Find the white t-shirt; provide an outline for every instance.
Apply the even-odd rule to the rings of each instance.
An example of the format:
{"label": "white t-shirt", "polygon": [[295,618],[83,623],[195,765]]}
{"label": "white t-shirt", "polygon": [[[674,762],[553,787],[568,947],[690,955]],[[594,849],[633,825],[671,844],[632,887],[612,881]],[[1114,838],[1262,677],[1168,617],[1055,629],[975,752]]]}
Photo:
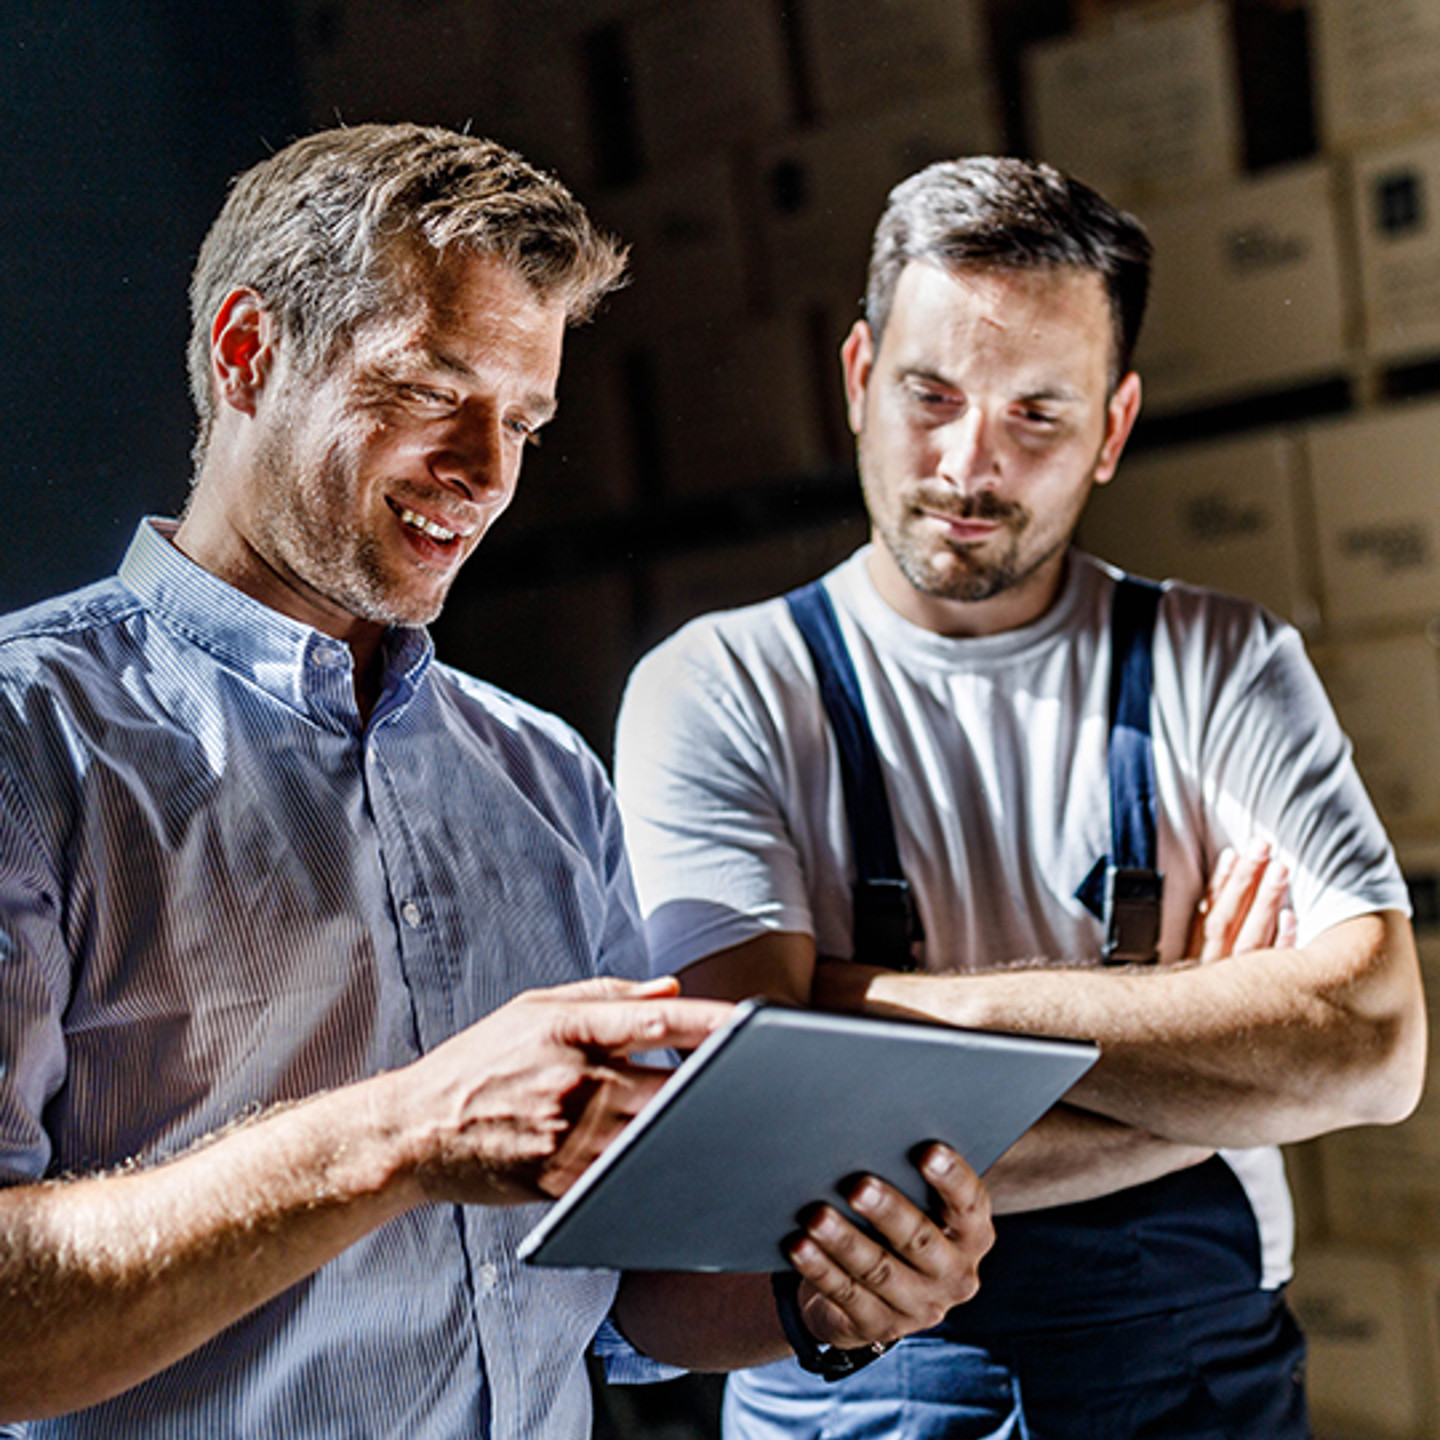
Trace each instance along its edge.
{"label": "white t-shirt", "polygon": [[[1095,963],[1102,944],[1102,926],[1074,893],[1111,845],[1107,764],[1110,600],[1117,571],[1074,550],[1058,601],[1032,626],[979,639],[938,636],[899,617],[873,589],[862,548],[825,581],[856,670],[886,780],[904,871],[917,896],[925,940],[917,952],[925,969],[981,969],[1018,958]],[[852,864],[838,760],[804,643],[781,598],[694,621],[644,659],[630,680],[617,729],[617,783],[656,972],[668,972],[768,930],[812,933],[822,956],[850,954]],[[1161,961],[1183,957],[1191,915],[1220,851],[1264,836],[1290,868],[1300,943],[1359,913],[1409,907],[1402,876],[1297,632],[1251,604],[1175,582],[1165,592],[1155,632],[1153,722],[1158,803],[1159,866],[1165,876]],[[1261,1231],[1267,1285],[1287,1278],[1292,1222],[1278,1154],[1269,1150],[1226,1155],[1250,1195]]]}

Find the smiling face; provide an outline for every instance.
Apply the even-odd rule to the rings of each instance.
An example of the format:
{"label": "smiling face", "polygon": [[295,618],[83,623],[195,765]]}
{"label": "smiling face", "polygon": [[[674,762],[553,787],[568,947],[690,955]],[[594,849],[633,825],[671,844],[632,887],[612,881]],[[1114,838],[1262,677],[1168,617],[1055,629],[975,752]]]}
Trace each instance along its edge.
{"label": "smiling face", "polygon": [[413,308],[364,326],[334,362],[314,376],[292,367],[270,319],[251,291],[229,296],[215,324],[216,386],[233,422],[221,428],[176,541],[196,561],[271,607],[352,643],[377,640],[388,624],[426,624],[437,615],[461,566],[513,496],[525,445],[552,414],[566,317],[562,304],[541,302],[524,281],[498,261],[464,255],[441,264]]}
{"label": "smiling face", "polygon": [[1113,330],[1109,300],[1099,275],[1078,269],[952,270],[914,261],[902,272],[878,352],[864,320],[852,330],[843,351],[851,427],[857,435],[860,474],[876,542],[870,570],[884,599],[907,619],[943,634],[986,634],[1025,625],[1045,612],[1058,591],[1066,549],[1092,485],[1110,479],[1139,408],[1139,381],[1132,373],[1110,394]]}

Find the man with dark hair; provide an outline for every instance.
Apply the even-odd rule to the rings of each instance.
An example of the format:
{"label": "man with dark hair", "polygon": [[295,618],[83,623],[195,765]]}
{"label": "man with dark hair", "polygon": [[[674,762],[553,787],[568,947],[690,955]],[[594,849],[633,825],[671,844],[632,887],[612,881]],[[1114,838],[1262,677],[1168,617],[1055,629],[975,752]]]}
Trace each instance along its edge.
{"label": "man with dark hair", "polygon": [[[623,256],[560,185],[489,141],[413,126],[364,126],[303,139],[240,178],[203,249],[193,285],[192,382],[202,421],[196,480],[182,520],[143,522],[118,576],[0,623],[0,1430],[19,1436],[579,1436],[588,1430],[587,1345],[634,1379],[659,1373],[651,1359],[724,1369],[789,1353],[768,1279],[526,1269],[515,1244],[662,1083],[631,1055],[699,1043],[729,1007],[677,997],[673,981],[640,981],[647,965],[615,805],[598,763],[564,724],[435,661],[426,631],[462,564],[512,497],[524,448],[553,412],[563,332],[621,278]],[[805,1324],[837,1348],[868,1353],[969,1297],[990,1232],[987,1198],[969,1168],[938,1145],[925,1158],[940,1204],[931,1220],[883,1182],[863,1180],[852,1198],[871,1235],[821,1206],[791,1250]]]}
{"label": "man with dark hair", "polygon": [[894,189],[876,235],[866,310],[843,344],[844,379],[873,541],[823,580],[791,596],[693,622],[641,663],[628,687],[617,738],[617,781],[655,962],[695,995],[774,994],[828,1008],[918,1015],[958,1025],[1099,1040],[1099,1064],[987,1177],[998,1220],[979,1298],[836,1388],[788,1362],[734,1377],[727,1388],[727,1434],[748,1437],[1300,1437],[1306,1434],[1301,1339],[1283,1302],[1293,1225],[1278,1144],[1408,1114],[1423,1085],[1425,1023],[1405,887],[1298,635],[1252,605],[1184,585],[1140,583],[1077,551],[1071,541],[1091,486],[1111,481],[1141,402],[1130,360],[1144,305],[1150,246],[1137,222],[1048,166],[977,158],[933,165]]}

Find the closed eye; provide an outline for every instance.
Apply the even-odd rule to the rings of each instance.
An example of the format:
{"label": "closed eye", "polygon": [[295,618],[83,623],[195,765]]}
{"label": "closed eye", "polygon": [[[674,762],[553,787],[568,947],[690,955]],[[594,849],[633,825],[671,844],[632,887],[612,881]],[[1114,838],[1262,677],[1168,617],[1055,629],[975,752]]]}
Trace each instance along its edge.
{"label": "closed eye", "polygon": [[408,400],[428,409],[449,409],[454,407],[454,397],[450,393],[419,384],[405,384],[400,387],[401,394]]}

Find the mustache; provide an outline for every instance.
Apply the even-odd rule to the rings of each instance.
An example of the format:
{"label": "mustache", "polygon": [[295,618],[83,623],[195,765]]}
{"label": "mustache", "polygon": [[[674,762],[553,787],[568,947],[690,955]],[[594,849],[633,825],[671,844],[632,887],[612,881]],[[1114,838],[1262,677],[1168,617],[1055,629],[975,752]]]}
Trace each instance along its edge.
{"label": "mustache", "polygon": [[1005,523],[1022,522],[1028,518],[1028,509],[1017,501],[1005,500],[988,489],[972,495],[958,495],[948,489],[926,489],[922,487],[916,495],[917,502],[927,511],[962,521],[978,520]]}

